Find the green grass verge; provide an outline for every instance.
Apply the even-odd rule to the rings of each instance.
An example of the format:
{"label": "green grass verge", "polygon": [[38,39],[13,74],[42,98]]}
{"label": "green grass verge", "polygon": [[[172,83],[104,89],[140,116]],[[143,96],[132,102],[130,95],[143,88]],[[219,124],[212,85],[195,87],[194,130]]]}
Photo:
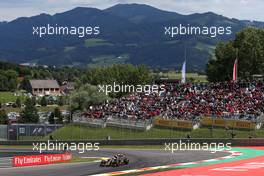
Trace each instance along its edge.
{"label": "green grass verge", "polygon": [[[164,129],[154,128],[148,131],[141,131],[125,129],[109,127],[105,128],[96,128],[88,127],[80,125],[68,125],[52,133],[54,139],[63,140],[87,139],[106,139],[107,136],[111,136],[111,139],[130,139],[151,138],[164,138],[169,136],[174,137],[182,137],[186,136],[186,132],[182,131],[177,131]],[[48,137],[45,138],[48,139]]]}
{"label": "green grass verge", "polygon": [[[88,127],[80,125],[68,125],[52,133],[54,139],[61,140],[81,140],[102,139],[106,139],[107,136],[111,136],[111,139],[133,139],[156,138],[186,138],[187,134],[190,134],[191,138],[231,138],[231,131],[227,131],[224,129],[219,128],[213,129],[213,134],[210,129],[206,128],[201,128],[196,130],[190,131],[177,130],[158,128],[155,127],[148,131],[142,131],[125,129],[109,127],[105,128],[96,128]],[[249,136],[264,137],[264,130],[248,131],[234,130],[235,135],[236,133],[236,138],[249,138]],[[49,140],[49,135],[42,139]]]}

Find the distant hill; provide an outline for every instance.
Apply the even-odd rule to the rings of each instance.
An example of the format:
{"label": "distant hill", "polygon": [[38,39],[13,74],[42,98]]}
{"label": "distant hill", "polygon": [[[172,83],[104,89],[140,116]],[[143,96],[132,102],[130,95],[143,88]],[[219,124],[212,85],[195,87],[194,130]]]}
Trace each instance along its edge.
{"label": "distant hill", "polygon": [[154,23],[171,20],[181,18],[184,16],[174,12],[169,12],[158,9],[147,5],[137,4],[119,4],[104,10],[105,11],[111,14],[121,17],[130,21],[130,22],[137,23],[146,23],[144,22],[150,23]]}
{"label": "distant hill", "polygon": [[[217,42],[233,39],[236,32],[247,26],[264,27],[264,23],[260,22],[231,19],[211,12],[199,14],[183,15],[173,12],[164,11],[147,5],[137,4],[120,4],[103,10],[92,8],[79,7],[62,13],[58,13],[54,15],[42,14],[31,17],[22,17],[10,22],[4,22],[0,23],[0,59],[17,63],[31,62],[40,64],[53,65],[87,66],[106,65],[118,63],[146,64],[152,67],[159,68],[173,68],[180,69],[182,63],[184,59],[184,48],[187,47],[187,69],[194,71],[203,71],[208,60],[213,54],[214,48]],[[222,36],[214,38],[209,38],[205,36],[185,36],[174,38],[170,38],[164,35],[164,26],[177,26],[183,24],[214,26],[232,26],[233,35],[227,36]],[[80,38],[75,36],[67,36],[63,35],[39,37],[32,35],[32,26],[44,26],[48,24],[52,25],[71,26],[100,26],[100,35],[96,36]]]}

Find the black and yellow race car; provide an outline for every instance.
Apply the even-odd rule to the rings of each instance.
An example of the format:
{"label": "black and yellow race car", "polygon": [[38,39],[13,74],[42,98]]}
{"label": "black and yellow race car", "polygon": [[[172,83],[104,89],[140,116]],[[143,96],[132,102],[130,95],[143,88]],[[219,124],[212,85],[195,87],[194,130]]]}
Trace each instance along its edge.
{"label": "black and yellow race car", "polygon": [[103,158],[100,164],[100,167],[118,167],[124,165],[128,165],[129,163],[129,159],[123,154],[118,154],[116,155],[113,156],[115,157],[104,159]]}

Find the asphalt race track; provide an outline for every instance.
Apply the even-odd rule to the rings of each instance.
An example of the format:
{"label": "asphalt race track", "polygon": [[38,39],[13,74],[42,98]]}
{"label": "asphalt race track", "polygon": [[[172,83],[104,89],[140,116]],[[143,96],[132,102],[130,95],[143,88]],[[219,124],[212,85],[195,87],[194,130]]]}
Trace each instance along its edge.
{"label": "asphalt race track", "polygon": [[173,154],[168,151],[158,150],[146,150],[116,149],[102,149],[98,151],[89,151],[82,154],[74,153],[75,156],[90,157],[111,157],[118,153],[126,154],[130,161],[130,164],[127,166],[123,166],[115,168],[109,167],[99,167],[99,163],[92,162],[88,163],[67,163],[63,164],[47,165],[27,167],[13,168],[11,164],[11,157],[15,155],[33,155],[32,151],[24,149],[23,150],[17,149],[16,150],[12,149],[0,149],[0,175],[3,176],[62,176],[86,176],[90,175],[124,170],[133,169],[171,164],[190,162],[221,157],[229,155],[229,153],[223,152],[219,152],[213,153],[206,151],[175,151]]}

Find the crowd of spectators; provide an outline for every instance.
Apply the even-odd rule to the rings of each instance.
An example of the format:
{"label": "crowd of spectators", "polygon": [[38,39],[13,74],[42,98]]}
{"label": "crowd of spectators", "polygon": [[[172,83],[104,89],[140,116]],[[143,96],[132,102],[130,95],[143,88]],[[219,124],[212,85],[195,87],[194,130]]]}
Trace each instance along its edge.
{"label": "crowd of spectators", "polygon": [[158,93],[153,93],[146,95],[143,93],[134,93],[116,100],[98,105],[89,107],[85,115],[92,118],[111,118],[150,119],[156,116],[160,116],[164,118],[173,119],[190,120],[194,120],[203,116],[207,116],[219,118],[233,118],[249,120],[254,119],[264,112],[264,82],[260,81],[253,81],[249,82],[244,82],[234,83],[230,82],[214,83],[208,83],[204,84],[198,83],[193,84],[191,83],[184,84],[176,83],[165,83],[165,91]]}

